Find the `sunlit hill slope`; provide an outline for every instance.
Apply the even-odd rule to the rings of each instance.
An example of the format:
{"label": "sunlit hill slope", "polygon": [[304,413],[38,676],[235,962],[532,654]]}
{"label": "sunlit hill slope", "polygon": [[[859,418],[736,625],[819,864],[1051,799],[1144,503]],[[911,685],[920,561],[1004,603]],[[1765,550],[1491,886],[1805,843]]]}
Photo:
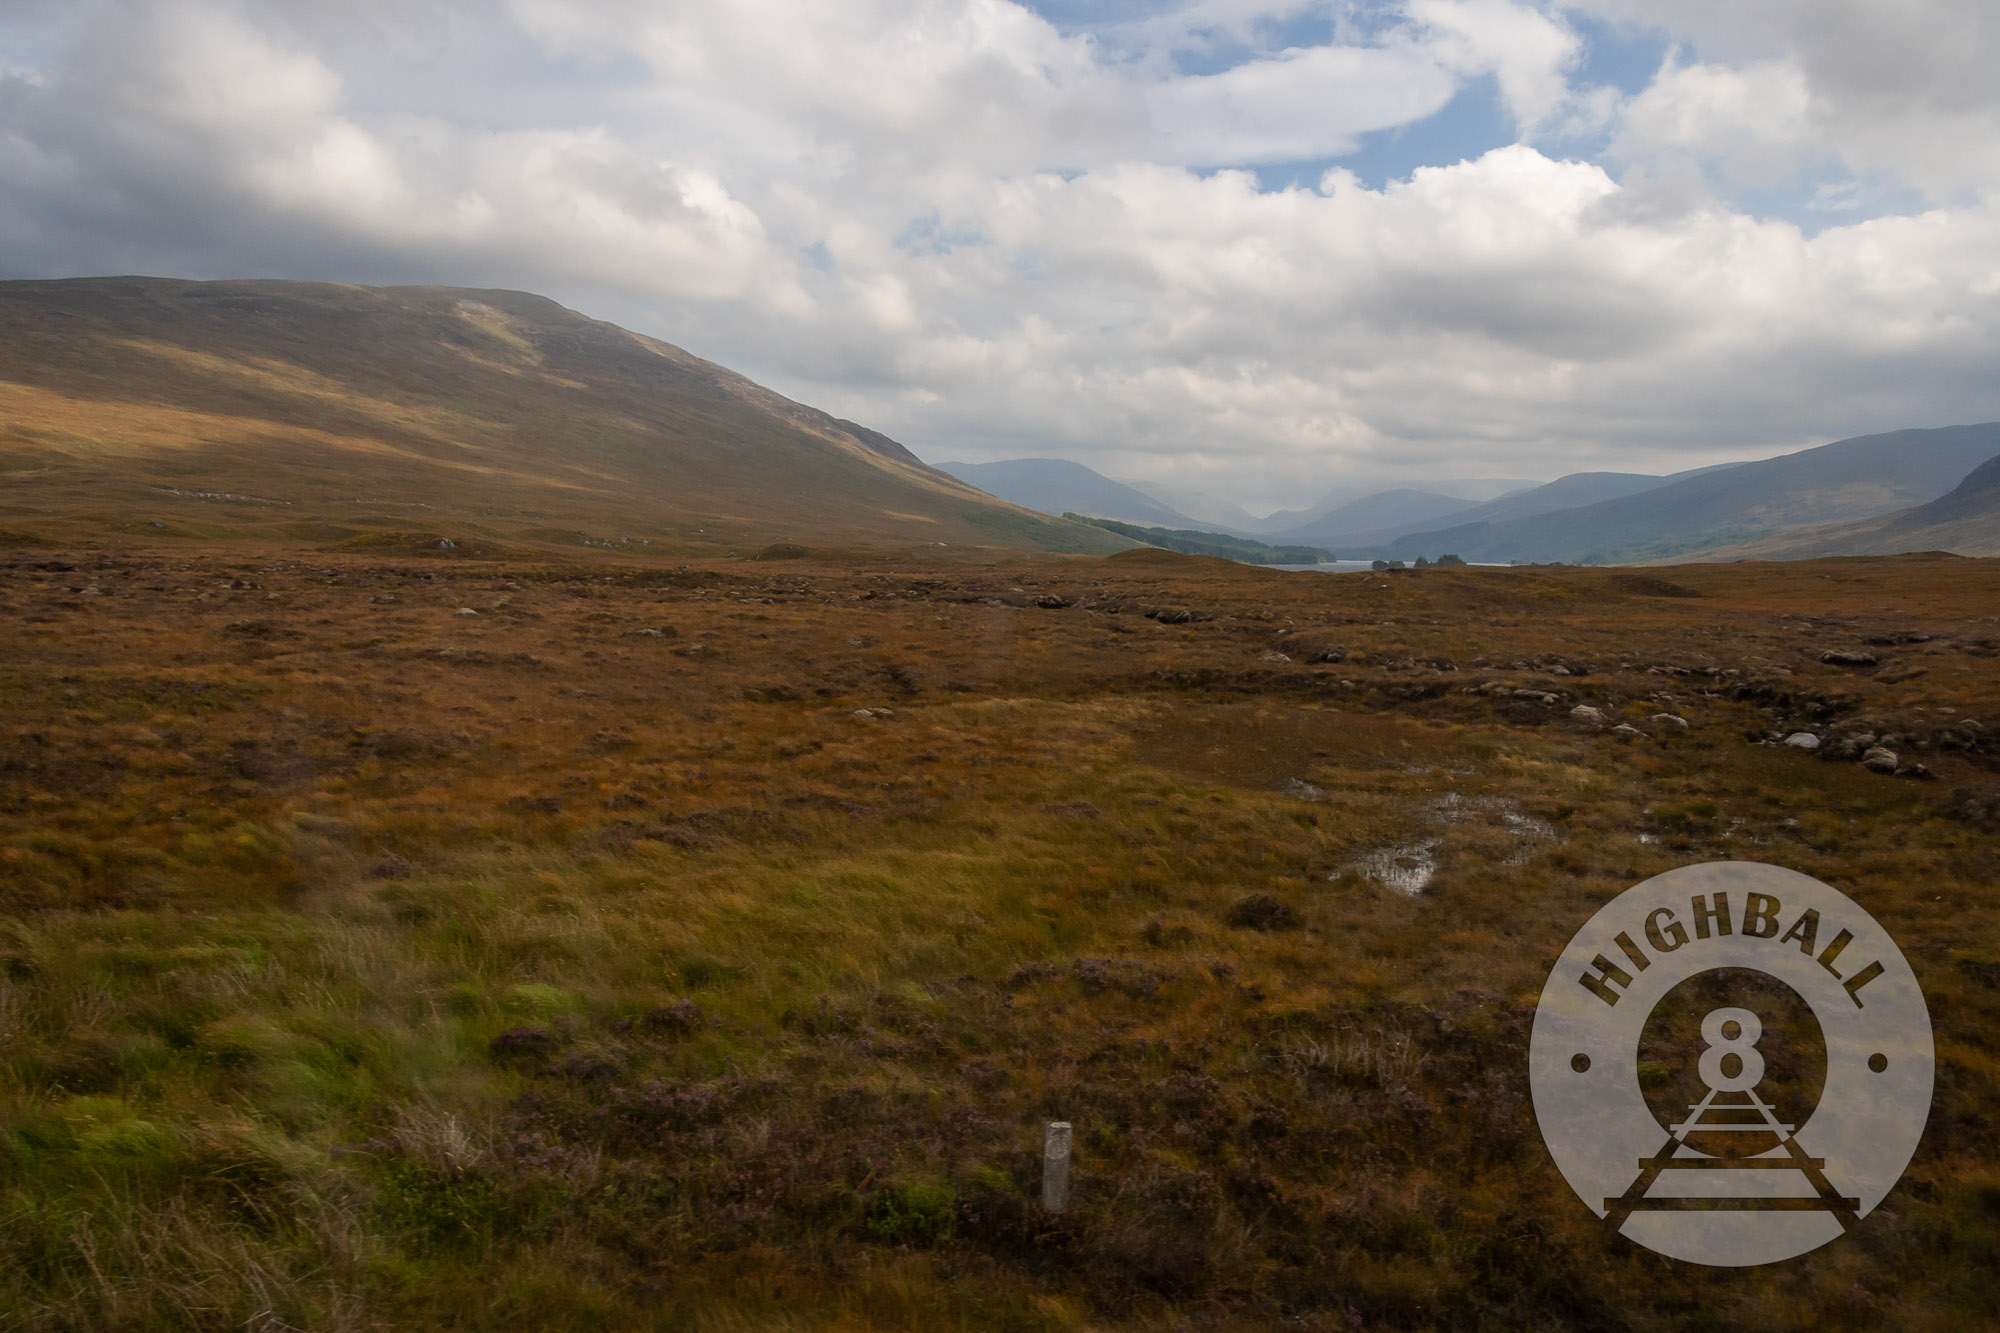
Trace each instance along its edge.
{"label": "sunlit hill slope", "polygon": [[523,293],[430,287],[382,288],[272,281],[184,282],[139,277],[0,284],[0,527],[20,537],[74,540],[109,530],[169,537],[260,537],[306,545],[454,543],[460,549],[612,542],[661,553],[789,543],[805,546],[1004,548],[1103,552],[1128,544],[1104,532],[1002,503],[926,466],[890,438],[789,400],[682,350]]}

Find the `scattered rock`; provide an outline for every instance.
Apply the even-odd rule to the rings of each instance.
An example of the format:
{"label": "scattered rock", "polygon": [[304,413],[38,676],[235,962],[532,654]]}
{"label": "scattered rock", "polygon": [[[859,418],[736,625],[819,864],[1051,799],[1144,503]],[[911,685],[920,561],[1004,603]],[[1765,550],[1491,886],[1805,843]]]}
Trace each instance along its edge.
{"label": "scattered rock", "polygon": [[1530,665],[1533,669],[1551,674],[1578,677],[1588,676],[1595,670],[1590,662],[1572,657],[1546,653],[1537,655],[1531,664],[1516,663],[1516,669],[1525,669]]}
{"label": "scattered rock", "polygon": [[1255,894],[1240,899],[1232,905],[1225,918],[1226,924],[1232,927],[1250,929],[1265,932],[1296,929],[1300,923],[1297,913],[1281,900],[1270,894]]}
{"label": "scattered rock", "polygon": [[1271,651],[1261,655],[1260,660],[1266,663],[1279,664],[1288,663],[1292,660],[1288,655],[1281,652]]}
{"label": "scattered rock", "polygon": [[1896,752],[1881,746],[1874,746],[1864,753],[1861,760],[1862,765],[1872,771],[1887,774],[1894,774],[1899,766],[1899,757]]}
{"label": "scattered rock", "polygon": [[1644,738],[1647,734],[1642,730],[1628,723],[1621,723],[1611,729],[1611,734],[1631,738]]}
{"label": "scattered rock", "polygon": [[1801,731],[1793,733],[1786,737],[1782,743],[1786,746],[1803,749],[1809,752],[1818,750],[1822,743],[1820,737],[1810,732]]}
{"label": "scattered rock", "polygon": [[1034,606],[1045,609],[1066,609],[1073,605],[1073,600],[1054,594],[1044,594],[1034,598]]}
{"label": "scattered rock", "polygon": [[1875,654],[1863,650],[1853,649],[1827,649],[1820,654],[1819,659],[1823,664],[1855,668],[1871,667],[1877,665],[1879,660]]}
{"label": "scattered rock", "polygon": [[1593,706],[1579,704],[1571,709],[1569,716],[1575,721],[1582,724],[1595,727],[1604,726],[1606,719],[1601,710]]}
{"label": "scattered rock", "polygon": [[1669,727],[1682,731],[1690,730],[1690,725],[1685,718],[1675,714],[1662,712],[1652,715],[1649,720],[1653,725]]}
{"label": "scattered rock", "polygon": [[466,617],[476,616],[480,614],[476,609],[468,607],[460,607],[453,613],[457,616]]}
{"label": "scattered rock", "polygon": [[455,549],[456,544],[451,538],[440,538],[436,544],[436,549],[441,550],[450,550]]}
{"label": "scattered rock", "polygon": [[1923,764],[1911,764],[1896,768],[1893,772],[1893,777],[1927,781],[1935,781],[1935,775]]}

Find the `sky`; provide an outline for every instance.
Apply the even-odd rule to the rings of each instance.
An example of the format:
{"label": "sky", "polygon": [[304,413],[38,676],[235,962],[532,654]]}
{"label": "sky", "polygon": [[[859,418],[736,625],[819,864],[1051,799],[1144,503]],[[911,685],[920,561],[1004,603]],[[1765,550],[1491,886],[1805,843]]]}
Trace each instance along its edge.
{"label": "sky", "polygon": [[1054,456],[1267,509],[1305,504],[1330,487],[1421,477],[1549,477],[1580,470],[1673,471],[1881,430],[2000,419],[2000,4],[1969,0],[777,0],[0,0],[0,278],[126,273],[465,285],[529,290],[688,348],[799,399],[894,435],[931,462]]}

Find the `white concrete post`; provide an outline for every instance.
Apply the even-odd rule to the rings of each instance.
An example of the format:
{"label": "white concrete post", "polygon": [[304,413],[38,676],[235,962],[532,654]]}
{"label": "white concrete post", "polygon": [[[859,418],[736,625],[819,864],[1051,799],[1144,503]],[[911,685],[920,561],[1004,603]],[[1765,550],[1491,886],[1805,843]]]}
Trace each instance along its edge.
{"label": "white concrete post", "polygon": [[1072,1127],[1069,1122],[1049,1122],[1046,1128],[1044,1153],[1043,1196],[1044,1207],[1051,1212],[1060,1212],[1066,1207],[1069,1196]]}

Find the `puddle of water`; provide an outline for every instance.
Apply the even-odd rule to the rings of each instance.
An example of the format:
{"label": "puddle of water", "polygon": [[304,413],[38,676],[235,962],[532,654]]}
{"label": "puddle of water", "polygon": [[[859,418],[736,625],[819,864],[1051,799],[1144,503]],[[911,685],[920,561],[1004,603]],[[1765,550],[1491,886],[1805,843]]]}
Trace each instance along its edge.
{"label": "puddle of water", "polygon": [[1354,861],[1351,867],[1365,876],[1410,895],[1419,894],[1427,888],[1436,871],[1435,850],[1442,839],[1431,837],[1409,845],[1387,847],[1366,853]]}
{"label": "puddle of water", "polygon": [[[1519,812],[1509,801],[1494,797],[1466,797],[1456,792],[1448,792],[1423,804],[1422,811],[1429,824],[1451,826],[1481,819],[1496,824],[1509,835],[1509,846],[1501,861],[1508,866],[1521,866],[1562,840],[1557,829],[1547,821]],[[1408,844],[1381,848],[1360,855],[1341,869],[1351,870],[1412,896],[1428,888],[1436,872],[1436,852],[1443,838],[1433,835]]]}
{"label": "puddle of water", "polygon": [[1554,826],[1548,822],[1513,810],[1501,812],[1501,822],[1514,837],[1514,844],[1502,860],[1509,866],[1523,865],[1548,848],[1560,842],[1560,835]]}

